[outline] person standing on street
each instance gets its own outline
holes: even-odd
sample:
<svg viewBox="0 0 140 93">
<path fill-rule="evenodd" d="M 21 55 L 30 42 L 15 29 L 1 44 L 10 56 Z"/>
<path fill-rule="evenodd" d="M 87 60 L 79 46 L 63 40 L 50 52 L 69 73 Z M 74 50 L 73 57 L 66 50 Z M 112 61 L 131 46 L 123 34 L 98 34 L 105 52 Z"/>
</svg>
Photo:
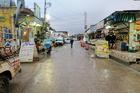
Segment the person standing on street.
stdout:
<svg viewBox="0 0 140 93">
<path fill-rule="evenodd" d="M 17 49 L 17 46 L 18 45 L 16 39 L 13 39 L 11 42 L 12 50 L 17 51 L 18 47 Z"/>
<path fill-rule="evenodd" d="M 73 45 L 74 41 L 72 37 L 70 40 L 71 48 L 73 48 Z"/>
<path fill-rule="evenodd" d="M 110 32 L 109 35 L 108 34 L 105 38 L 107 42 L 108 40 L 109 48 L 112 49 L 113 49 L 115 44 L 116 38 L 115 34 L 112 32 Z"/>
</svg>

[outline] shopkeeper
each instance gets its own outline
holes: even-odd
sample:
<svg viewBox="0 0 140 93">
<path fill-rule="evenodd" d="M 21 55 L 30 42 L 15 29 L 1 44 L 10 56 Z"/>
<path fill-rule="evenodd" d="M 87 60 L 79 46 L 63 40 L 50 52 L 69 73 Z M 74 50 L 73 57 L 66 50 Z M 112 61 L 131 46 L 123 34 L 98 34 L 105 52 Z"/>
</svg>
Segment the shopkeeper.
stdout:
<svg viewBox="0 0 140 93">
<path fill-rule="evenodd" d="M 110 32 L 109 33 L 105 38 L 108 42 L 110 50 L 111 48 L 112 50 L 115 44 L 116 38 L 116 37 L 112 31 Z"/>
</svg>

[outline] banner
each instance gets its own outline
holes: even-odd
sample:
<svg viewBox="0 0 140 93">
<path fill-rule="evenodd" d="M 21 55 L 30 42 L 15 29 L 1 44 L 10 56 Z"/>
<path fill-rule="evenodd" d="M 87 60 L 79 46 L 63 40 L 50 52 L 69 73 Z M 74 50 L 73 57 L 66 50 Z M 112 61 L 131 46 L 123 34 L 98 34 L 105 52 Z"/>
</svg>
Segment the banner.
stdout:
<svg viewBox="0 0 140 93">
<path fill-rule="evenodd" d="M 0 9 L 0 26 L 3 31 L 5 27 L 6 28 L 9 28 L 7 29 L 12 30 L 12 23 L 13 25 L 12 20 L 12 16 L 11 18 L 12 14 L 12 10 L 10 9 Z"/>
<path fill-rule="evenodd" d="M 20 62 L 32 62 L 35 60 L 33 59 L 39 57 L 38 54 L 34 41 L 32 42 L 23 42 L 21 45 L 20 53 L 19 54 Z"/>
</svg>

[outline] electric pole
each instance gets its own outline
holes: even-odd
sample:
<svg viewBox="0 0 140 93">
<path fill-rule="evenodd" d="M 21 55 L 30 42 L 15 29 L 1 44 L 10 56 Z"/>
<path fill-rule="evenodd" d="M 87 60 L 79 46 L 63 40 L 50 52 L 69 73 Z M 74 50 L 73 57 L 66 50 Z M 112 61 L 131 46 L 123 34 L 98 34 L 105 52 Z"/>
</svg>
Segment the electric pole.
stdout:
<svg viewBox="0 0 140 93">
<path fill-rule="evenodd" d="M 46 8 L 47 4 L 46 0 L 45 0 L 44 7 L 44 19 L 46 22 L 46 14 L 47 6 Z"/>
<path fill-rule="evenodd" d="M 86 31 L 87 27 L 87 12 L 84 12 L 84 28 Z"/>
</svg>

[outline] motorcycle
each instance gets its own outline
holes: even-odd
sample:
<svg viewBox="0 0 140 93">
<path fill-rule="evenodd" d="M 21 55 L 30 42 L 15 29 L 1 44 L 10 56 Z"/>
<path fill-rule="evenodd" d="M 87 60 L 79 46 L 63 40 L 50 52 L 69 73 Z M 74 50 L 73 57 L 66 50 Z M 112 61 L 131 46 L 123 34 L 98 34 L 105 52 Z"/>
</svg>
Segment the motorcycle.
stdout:
<svg viewBox="0 0 140 93">
<path fill-rule="evenodd" d="M 51 54 L 52 48 L 51 44 L 46 43 L 44 46 L 45 46 L 46 53 L 49 55 Z"/>
<path fill-rule="evenodd" d="M 47 54 L 50 55 L 52 50 L 52 41 L 49 39 L 45 39 L 43 43 L 44 43 L 44 49 Z"/>
</svg>

